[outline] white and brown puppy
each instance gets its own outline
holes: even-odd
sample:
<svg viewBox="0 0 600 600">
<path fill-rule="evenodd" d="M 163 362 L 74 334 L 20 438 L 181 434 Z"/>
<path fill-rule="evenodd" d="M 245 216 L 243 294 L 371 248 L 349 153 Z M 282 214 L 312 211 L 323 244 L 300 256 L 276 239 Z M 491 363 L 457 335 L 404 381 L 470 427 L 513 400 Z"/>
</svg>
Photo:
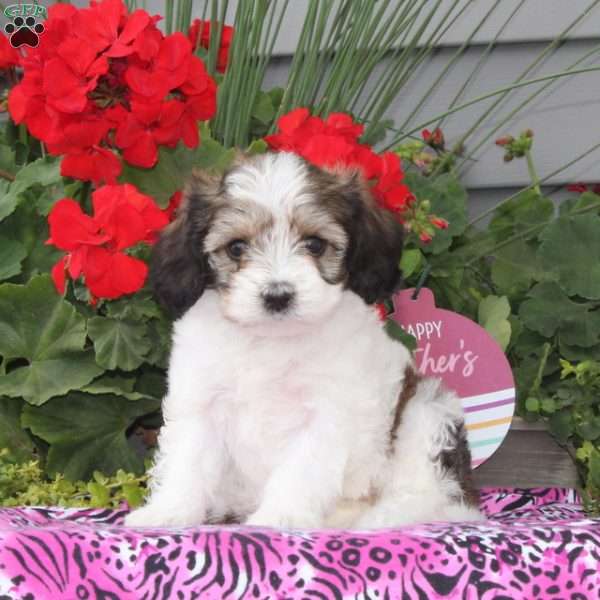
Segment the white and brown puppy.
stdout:
<svg viewBox="0 0 600 600">
<path fill-rule="evenodd" d="M 291 153 L 271 153 L 242 160 L 216 181 L 198 176 L 191 182 L 177 220 L 163 233 L 153 256 L 152 277 L 157 297 L 177 314 L 168 377 L 168 393 L 163 402 L 164 421 L 147 504 L 129 515 L 126 524 L 138 526 L 194 525 L 234 518 L 248 524 L 279 527 L 385 527 L 430 520 L 468 520 L 478 518 L 460 400 L 436 381 L 418 376 L 405 347 L 387 337 L 372 304 L 393 294 L 399 283 L 398 261 L 402 247 L 402 227 L 387 213 L 375 205 L 359 175 L 322 172 Z"/>
</svg>

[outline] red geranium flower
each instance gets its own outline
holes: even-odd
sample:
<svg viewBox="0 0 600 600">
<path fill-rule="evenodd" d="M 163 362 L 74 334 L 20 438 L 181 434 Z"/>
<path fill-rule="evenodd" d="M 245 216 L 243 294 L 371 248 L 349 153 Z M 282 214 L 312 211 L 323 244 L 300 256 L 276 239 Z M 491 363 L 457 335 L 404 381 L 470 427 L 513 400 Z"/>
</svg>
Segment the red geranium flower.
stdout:
<svg viewBox="0 0 600 600">
<path fill-rule="evenodd" d="M 126 255 L 121 251 L 140 242 L 153 242 L 157 232 L 168 223 L 168 217 L 149 197 L 142 194 L 132 185 L 127 184 L 119 186 L 105 186 L 92 193 L 94 217 L 87 216 L 75 200 L 66 197 L 54 205 L 48 217 L 50 232 L 48 243 L 68 252 L 52 269 L 51 275 L 58 291 L 64 293 L 67 273 L 73 280 L 82 276 L 93 298 L 115 298 L 135 292 L 143 286 L 147 275 L 147 265 L 139 259 Z"/>
<path fill-rule="evenodd" d="M 341 113 L 332 113 L 325 120 L 311 115 L 307 108 L 298 108 L 281 117 L 278 122 L 279 132 L 265 137 L 268 144 L 276 150 L 294 152 L 318 167 L 333 167 L 338 164 L 358 169 L 372 185 L 371 190 L 376 199 L 381 206 L 398 214 L 399 218 L 415 199 L 408 188 L 402 181 L 404 177 L 399 157 L 390 151 L 380 155 L 376 154 L 368 144 L 362 144 L 358 141 L 363 132 L 363 126 L 354 122 L 349 115 Z"/>
<path fill-rule="evenodd" d="M 188 31 L 188 37 L 193 47 L 194 52 L 199 47 L 208 49 L 210 45 L 210 37 L 211 23 L 209 20 L 203 21 L 199 19 L 195 19 L 192 23 Z M 232 26 L 223 25 L 220 42 L 217 60 L 217 70 L 222 73 L 226 70 L 228 59 L 229 51 L 231 44 L 234 30 Z"/>
<path fill-rule="evenodd" d="M 29 50 L 23 61 L 24 79 L 10 91 L 9 112 L 16 123 L 25 123 L 32 135 L 45 142 L 51 155 L 66 155 L 60 167 L 63 175 L 99 183 L 114 183 L 121 172 L 120 149 L 124 159 L 137 166 L 152 167 L 157 162 L 159 145 L 174 146 L 181 140 L 191 148 L 199 144 L 198 121 L 210 119 L 216 111 L 216 85 L 208 75 L 201 60 L 193 55 L 191 42 L 181 32 L 166 36 L 155 26 L 159 18 L 139 9 L 129 15 L 122 0 L 92 1 L 88 9 L 78 9 L 69 5 L 56 4 L 50 7 L 45 32 L 37 48 Z"/>
<path fill-rule="evenodd" d="M 445 139 L 442 131 L 440 128 L 436 128 L 433 132 L 425 128 L 422 132 L 422 137 L 425 143 L 434 148 L 443 149 L 445 144 Z"/>
<path fill-rule="evenodd" d="M 9 68 L 18 65 L 20 62 L 20 55 L 15 48 L 12 47 L 8 39 L 4 34 L 0 34 L 0 70 Z"/>
<path fill-rule="evenodd" d="M 595 194 L 600 195 L 600 184 L 595 184 L 593 187 L 583 183 L 576 183 L 567 185 L 567 190 L 579 193 L 591 192 Z"/>
</svg>

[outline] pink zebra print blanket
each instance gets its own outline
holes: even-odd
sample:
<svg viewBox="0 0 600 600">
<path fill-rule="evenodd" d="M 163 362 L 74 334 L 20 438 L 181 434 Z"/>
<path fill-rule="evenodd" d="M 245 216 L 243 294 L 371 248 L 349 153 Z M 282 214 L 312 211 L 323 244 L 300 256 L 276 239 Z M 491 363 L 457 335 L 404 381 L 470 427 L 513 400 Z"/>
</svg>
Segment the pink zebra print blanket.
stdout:
<svg viewBox="0 0 600 600">
<path fill-rule="evenodd" d="M 481 503 L 489 519 L 479 524 L 455 524 L 437 523 L 390 530 L 362 531 L 278 531 L 237 526 L 158 530 L 128 529 L 121 525 L 125 511 L 44 508 L 0 509 L 0 600 L 60 600 L 241 599 L 328 599 L 419 600 L 447 599 L 482 600 L 587 600 L 600 598 L 600 520 L 585 518 L 574 492 L 566 489 L 484 490 Z"/>
</svg>

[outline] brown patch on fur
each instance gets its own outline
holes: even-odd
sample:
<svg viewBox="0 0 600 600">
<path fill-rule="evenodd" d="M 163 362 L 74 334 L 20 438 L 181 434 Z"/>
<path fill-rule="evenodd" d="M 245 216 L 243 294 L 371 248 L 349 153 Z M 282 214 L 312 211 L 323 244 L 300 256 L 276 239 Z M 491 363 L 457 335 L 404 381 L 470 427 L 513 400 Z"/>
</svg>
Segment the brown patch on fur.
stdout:
<svg viewBox="0 0 600 600">
<path fill-rule="evenodd" d="M 423 377 L 414 369 L 412 365 L 407 365 L 404 375 L 403 385 L 394 409 L 394 414 L 390 431 L 390 453 L 393 452 L 394 443 L 397 438 L 397 434 L 402 418 L 402 414 L 408 402 L 415 396 L 417 387 Z"/>
<path fill-rule="evenodd" d="M 369 304 L 389 298 L 400 286 L 401 276 L 398 266 L 403 246 L 403 227 L 390 212 L 377 205 L 366 182 L 359 171 L 343 168 L 326 171 L 309 166 L 310 177 L 313 182 L 313 191 L 327 211 L 344 229 L 348 238 L 348 246 L 344 257 L 345 286 L 361 297 Z"/>
<path fill-rule="evenodd" d="M 461 498 L 466 504 L 477 507 L 479 504 L 479 493 L 474 484 L 472 476 L 471 461 L 471 455 L 468 444 L 466 428 L 463 421 L 456 421 L 454 425 L 451 435 L 453 442 L 453 446 L 451 450 L 447 450 L 440 453 L 437 458 L 445 471 L 453 476 L 459 484 L 463 494 Z"/>
</svg>

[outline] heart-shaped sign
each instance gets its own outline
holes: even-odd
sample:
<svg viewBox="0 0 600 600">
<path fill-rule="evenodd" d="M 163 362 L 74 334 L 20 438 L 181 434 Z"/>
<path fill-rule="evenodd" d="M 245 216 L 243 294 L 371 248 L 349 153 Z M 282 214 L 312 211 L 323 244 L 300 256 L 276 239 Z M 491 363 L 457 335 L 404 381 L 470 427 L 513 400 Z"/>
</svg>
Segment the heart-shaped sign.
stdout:
<svg viewBox="0 0 600 600">
<path fill-rule="evenodd" d="M 512 371 L 504 353 L 495 340 L 478 324 L 459 314 L 436 307 L 432 291 L 422 287 L 414 300 L 414 289 L 404 290 L 394 296 L 394 320 L 408 333 L 416 338 L 415 362 L 423 374 L 441 378 L 446 386 L 454 390 L 462 399 L 473 467 L 477 467 L 490 457 L 501 444 L 509 429 L 515 406 L 515 387 Z"/>
</svg>

